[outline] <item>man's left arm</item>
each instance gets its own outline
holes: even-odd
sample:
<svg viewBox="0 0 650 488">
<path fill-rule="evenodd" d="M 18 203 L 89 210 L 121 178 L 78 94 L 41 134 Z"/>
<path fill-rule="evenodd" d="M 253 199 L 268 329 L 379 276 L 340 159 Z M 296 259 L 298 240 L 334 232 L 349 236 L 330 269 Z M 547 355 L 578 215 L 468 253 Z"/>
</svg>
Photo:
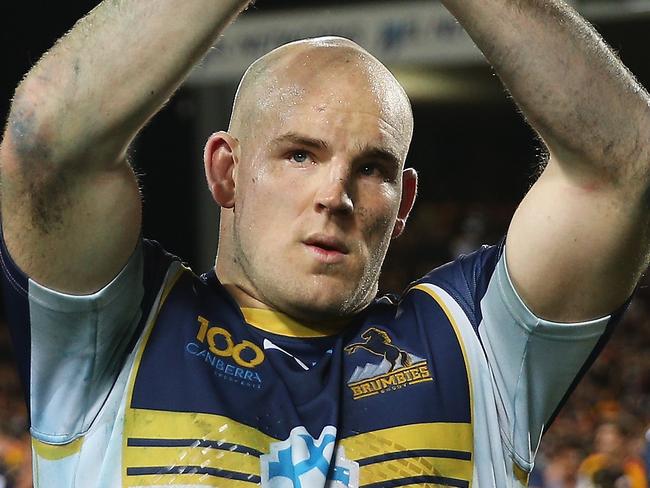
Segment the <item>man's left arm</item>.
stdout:
<svg viewBox="0 0 650 488">
<path fill-rule="evenodd" d="M 578 322 L 606 315 L 616 309 L 628 298 L 647 265 L 650 244 L 650 100 L 647 93 L 590 25 L 570 7 L 560 0 L 442 0 L 480 47 L 531 124 L 549 148 L 549 162 L 543 174 L 525 197 L 514 216 L 507 236 L 506 251 L 509 273 L 519 294 L 530 309 L 541 318 L 559 322 Z"/>
</svg>

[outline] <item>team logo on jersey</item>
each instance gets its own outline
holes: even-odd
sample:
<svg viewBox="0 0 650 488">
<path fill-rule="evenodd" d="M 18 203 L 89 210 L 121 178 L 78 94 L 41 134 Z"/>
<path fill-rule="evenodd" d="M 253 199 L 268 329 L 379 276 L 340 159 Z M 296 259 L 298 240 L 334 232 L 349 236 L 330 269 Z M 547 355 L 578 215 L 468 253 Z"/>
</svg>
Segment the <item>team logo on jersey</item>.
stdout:
<svg viewBox="0 0 650 488">
<path fill-rule="evenodd" d="M 263 363 L 265 359 L 264 351 L 256 344 L 247 340 L 236 342 L 228 330 L 210 322 L 202 316 L 197 316 L 198 329 L 195 341 L 187 343 L 185 349 L 187 353 L 209 364 L 214 370 L 216 376 L 239 385 L 261 390 L 263 381 L 259 372 L 255 371 L 256 367 Z"/>
<path fill-rule="evenodd" d="M 348 354 L 355 354 L 362 351 L 381 358 L 380 362 L 369 362 L 362 366 L 357 366 L 347 383 L 353 394 L 354 400 L 399 389 L 422 382 L 434 381 L 430 372 L 426 360 L 404 350 L 395 345 L 389 335 L 384 331 L 375 327 L 371 327 L 362 333 L 361 337 L 364 341 L 351 344 L 344 349 Z"/>
<path fill-rule="evenodd" d="M 358 463 L 345 458 L 343 447 L 336 447 L 336 428 L 332 426 L 325 426 L 318 439 L 314 439 L 302 425 L 291 430 L 288 440 L 274 443 L 270 445 L 270 454 L 260 456 L 261 468 L 261 488 L 309 488 L 314 487 L 337 488 L 359 488 L 359 468 Z"/>
</svg>

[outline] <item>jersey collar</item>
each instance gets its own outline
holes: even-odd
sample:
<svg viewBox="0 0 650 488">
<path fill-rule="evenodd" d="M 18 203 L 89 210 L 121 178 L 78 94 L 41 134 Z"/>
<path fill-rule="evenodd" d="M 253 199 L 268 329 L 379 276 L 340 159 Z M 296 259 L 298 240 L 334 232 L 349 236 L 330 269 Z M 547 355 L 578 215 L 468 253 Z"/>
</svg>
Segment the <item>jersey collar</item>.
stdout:
<svg viewBox="0 0 650 488">
<path fill-rule="evenodd" d="M 329 326 L 312 326 L 306 325 L 297 321 L 285 314 L 271 310 L 254 308 L 242 307 L 241 310 L 244 318 L 247 323 L 254 327 L 273 334 L 289 337 L 312 338 L 334 336 L 343 330 L 348 321 L 331 322 Z"/>
</svg>

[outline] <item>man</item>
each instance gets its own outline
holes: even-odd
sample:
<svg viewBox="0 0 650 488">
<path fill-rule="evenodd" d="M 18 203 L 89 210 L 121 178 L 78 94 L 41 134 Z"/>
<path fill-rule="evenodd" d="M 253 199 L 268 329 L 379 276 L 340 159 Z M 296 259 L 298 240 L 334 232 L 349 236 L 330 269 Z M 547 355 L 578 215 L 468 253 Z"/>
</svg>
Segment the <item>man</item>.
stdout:
<svg viewBox="0 0 650 488">
<path fill-rule="evenodd" d="M 593 452 L 583 460 L 579 468 L 579 487 L 600 486 L 605 484 L 598 481 L 611 477 L 611 486 L 630 486 L 630 488 L 644 488 L 648 486 L 648 482 L 644 464 L 637 454 L 635 440 L 632 434 L 629 423 L 624 418 L 617 421 L 605 421 L 597 427 L 593 441 Z"/>
<path fill-rule="evenodd" d="M 136 180 L 124 154 L 140 127 L 154 114 L 246 2 L 230 0 L 106 0 L 82 20 L 34 68 L 17 89 L 1 149 L 5 288 L 23 379 L 29 391 L 37 486 L 217 486 L 221 487 L 424 486 L 525 486 L 542 430 L 602 344 L 648 261 L 648 96 L 583 19 L 561 1 L 443 0 L 476 41 L 550 149 L 549 166 L 518 208 L 504 244 L 465 257 L 423 277 L 398 302 L 375 297 L 378 275 L 390 239 L 401 234 L 416 194 L 416 173 L 403 167 L 412 131 L 412 114 L 403 90 L 379 62 L 353 42 L 337 38 L 307 40 L 281 47 L 254 63 L 241 82 L 228 132 L 215 132 L 205 146 L 205 168 L 210 191 L 222 210 L 216 271 L 197 278 L 153 243 L 140 240 L 140 199 Z"/>
</svg>

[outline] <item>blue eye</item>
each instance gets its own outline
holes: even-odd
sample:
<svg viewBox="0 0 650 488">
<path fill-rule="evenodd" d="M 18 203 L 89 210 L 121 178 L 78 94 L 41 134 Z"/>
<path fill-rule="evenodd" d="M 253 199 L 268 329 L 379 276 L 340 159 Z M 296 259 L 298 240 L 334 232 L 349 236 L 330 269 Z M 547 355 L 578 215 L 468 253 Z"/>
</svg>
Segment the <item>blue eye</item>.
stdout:
<svg viewBox="0 0 650 488">
<path fill-rule="evenodd" d="M 301 164 L 305 163 L 309 159 L 309 155 L 307 152 L 301 151 L 296 151 L 291 154 L 290 159 L 291 159 L 297 163 Z"/>
</svg>

